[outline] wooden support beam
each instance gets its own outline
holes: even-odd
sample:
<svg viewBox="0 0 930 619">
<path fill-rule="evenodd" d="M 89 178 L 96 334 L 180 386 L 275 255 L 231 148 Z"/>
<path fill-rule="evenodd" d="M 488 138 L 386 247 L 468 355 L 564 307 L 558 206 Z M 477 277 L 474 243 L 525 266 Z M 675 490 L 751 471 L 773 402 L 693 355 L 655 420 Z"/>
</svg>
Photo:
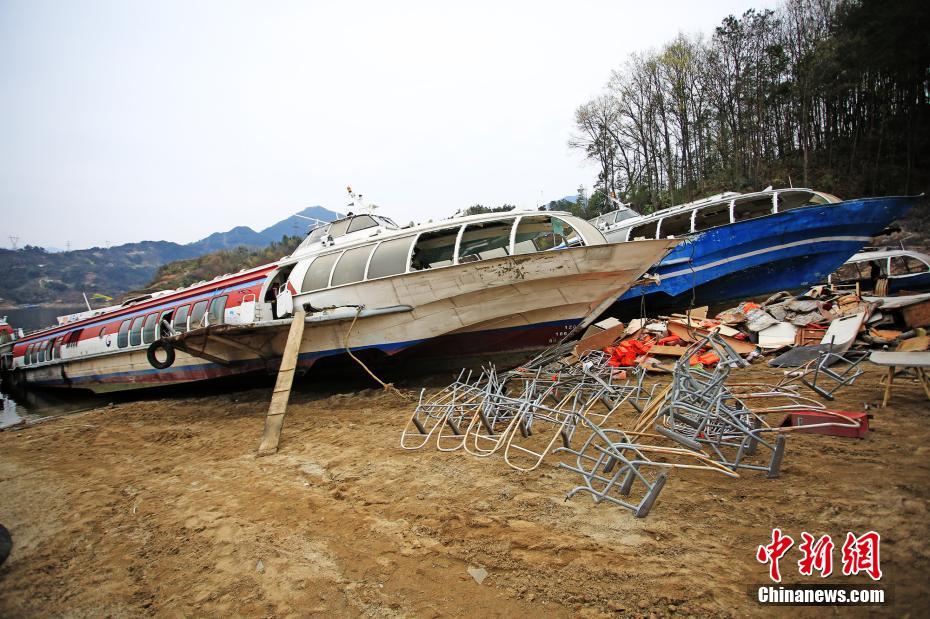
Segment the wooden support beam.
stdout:
<svg viewBox="0 0 930 619">
<path fill-rule="evenodd" d="M 278 372 L 276 383 L 266 418 L 262 440 L 258 450 L 259 456 L 276 454 L 284 422 L 284 418 L 296 369 L 299 351 L 305 324 L 305 311 L 301 308 L 295 308 L 293 320 L 291 324 L 284 352 Z"/>
</svg>

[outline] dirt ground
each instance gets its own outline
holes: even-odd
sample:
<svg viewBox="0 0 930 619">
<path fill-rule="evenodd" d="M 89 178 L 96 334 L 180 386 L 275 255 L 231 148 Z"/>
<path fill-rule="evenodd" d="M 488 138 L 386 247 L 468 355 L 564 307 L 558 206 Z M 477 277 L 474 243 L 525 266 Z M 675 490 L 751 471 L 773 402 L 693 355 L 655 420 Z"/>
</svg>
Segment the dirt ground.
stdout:
<svg viewBox="0 0 930 619">
<path fill-rule="evenodd" d="M 629 511 L 579 495 L 563 500 L 578 478 L 549 462 L 525 475 L 509 469 L 498 455 L 485 459 L 428 449 L 412 452 L 399 449 L 399 434 L 413 406 L 374 389 L 341 396 L 304 386 L 292 399 L 279 455 L 255 458 L 270 390 L 258 389 L 221 395 L 127 402 L 0 434 L 0 520 L 14 534 L 14 553 L 0 569 L 0 616 L 136 616 L 142 614 L 182 616 L 595 616 L 620 613 L 636 616 L 783 614 L 883 614 L 927 616 L 927 595 L 930 471 L 927 424 L 930 407 L 916 383 L 903 383 L 887 409 L 880 409 L 879 372 L 875 367 L 839 395 L 836 410 L 859 410 L 870 403 L 873 432 L 864 440 L 792 433 L 779 479 L 747 471 L 738 480 L 700 471 L 673 471 L 647 519 L 635 519 Z M 881 535 L 882 584 L 892 590 L 893 605 L 843 609 L 762 607 L 750 596 L 749 587 L 767 582 L 767 568 L 754 559 L 757 545 L 768 543 L 775 525 L 799 541 L 801 531 L 834 536 L 837 572 L 844 533 L 877 530 Z M 796 545 L 781 562 L 785 583 L 820 581 L 798 576 Z M 734 379 L 777 380 L 776 372 L 757 367 L 734 374 Z M 870 583 L 868 576 L 834 576 L 827 583 Z M 478 585 L 468 568 L 484 568 L 488 576 Z"/>
</svg>

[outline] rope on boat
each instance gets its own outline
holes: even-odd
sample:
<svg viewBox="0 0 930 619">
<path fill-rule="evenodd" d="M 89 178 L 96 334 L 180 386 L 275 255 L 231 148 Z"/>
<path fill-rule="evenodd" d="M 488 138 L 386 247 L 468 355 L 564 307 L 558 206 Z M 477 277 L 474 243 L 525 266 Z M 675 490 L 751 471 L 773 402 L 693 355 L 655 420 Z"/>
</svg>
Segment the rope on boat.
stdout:
<svg viewBox="0 0 930 619">
<path fill-rule="evenodd" d="M 353 330 L 359 316 L 364 308 L 362 305 L 356 307 L 356 314 L 349 328 L 346 333 L 344 340 L 344 347 L 349 356 L 354 360 L 376 381 L 382 386 L 385 391 L 391 392 L 406 400 L 410 400 L 411 398 L 399 390 L 391 383 L 387 383 L 382 380 L 360 359 L 352 352 L 349 346 L 349 338 Z"/>
</svg>

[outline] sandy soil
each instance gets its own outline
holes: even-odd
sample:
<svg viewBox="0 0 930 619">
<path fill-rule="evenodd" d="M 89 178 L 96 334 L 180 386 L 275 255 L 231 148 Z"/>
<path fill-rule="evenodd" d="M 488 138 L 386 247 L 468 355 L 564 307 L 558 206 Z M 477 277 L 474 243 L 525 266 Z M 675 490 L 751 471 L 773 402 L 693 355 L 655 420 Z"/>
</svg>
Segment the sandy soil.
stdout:
<svg viewBox="0 0 930 619">
<path fill-rule="evenodd" d="M 14 533 L 14 553 L 0 571 L 0 616 L 118 616 L 157 615 L 342 616 L 596 616 L 601 614 L 731 616 L 779 610 L 759 607 L 747 587 L 766 582 L 768 570 L 753 557 L 777 525 L 798 540 L 801 530 L 832 534 L 839 545 L 846 531 L 880 531 L 884 584 L 893 588 L 894 604 L 877 610 L 886 614 L 926 616 L 930 480 L 926 426 L 930 407 L 916 385 L 902 386 L 888 409 L 872 408 L 874 430 L 866 440 L 796 434 L 790 436 L 780 479 L 769 480 L 754 472 L 735 480 L 703 472 L 674 471 L 647 519 L 580 495 L 563 502 L 576 477 L 549 464 L 526 475 L 508 469 L 498 456 L 479 460 L 462 453 L 402 452 L 397 440 L 412 405 L 375 390 L 336 396 L 305 387 L 292 399 L 280 454 L 255 458 L 270 391 L 261 388 L 227 395 L 123 403 L 0 435 L 0 520 Z M 841 393 L 836 408 L 857 411 L 880 398 L 875 368 Z M 796 547 L 781 563 L 786 582 L 818 582 L 798 576 Z M 771 371 L 755 368 L 740 372 L 739 379 L 776 377 Z M 828 582 L 869 583 L 868 577 L 833 576 Z M 488 577 L 478 585 L 468 568 L 485 568 Z M 823 609 L 791 609 L 804 616 Z"/>
</svg>

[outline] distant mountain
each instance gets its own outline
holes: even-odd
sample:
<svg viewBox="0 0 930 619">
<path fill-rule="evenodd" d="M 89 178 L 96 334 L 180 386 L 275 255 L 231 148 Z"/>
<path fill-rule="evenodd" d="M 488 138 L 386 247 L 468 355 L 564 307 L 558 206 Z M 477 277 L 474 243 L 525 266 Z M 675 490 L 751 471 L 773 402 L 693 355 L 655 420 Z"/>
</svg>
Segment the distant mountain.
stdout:
<svg viewBox="0 0 930 619">
<path fill-rule="evenodd" d="M 203 253 L 208 253 L 222 249 L 227 249 L 240 246 L 253 247 L 260 247 L 268 244 L 261 235 L 250 228 L 245 226 L 239 226 L 225 232 L 216 232 L 198 241 L 189 244 L 186 246 L 195 248 Z"/>
<path fill-rule="evenodd" d="M 240 247 L 262 249 L 281 241 L 284 236 L 303 236 L 313 222 L 293 215 L 259 232 L 243 225 L 227 231 L 214 233 L 193 243 L 182 244 L 166 241 L 146 241 L 103 248 L 97 247 L 89 249 L 69 251 L 52 251 L 39 247 L 29 246 L 16 250 L 0 249 L 0 304 L 67 303 L 82 302 L 82 292 L 118 297 L 131 290 L 137 290 L 150 283 L 160 267 L 174 261 L 195 258 L 220 250 L 230 250 Z M 338 217 L 336 213 L 319 206 L 304 208 L 298 215 L 330 221 Z"/>
</svg>

